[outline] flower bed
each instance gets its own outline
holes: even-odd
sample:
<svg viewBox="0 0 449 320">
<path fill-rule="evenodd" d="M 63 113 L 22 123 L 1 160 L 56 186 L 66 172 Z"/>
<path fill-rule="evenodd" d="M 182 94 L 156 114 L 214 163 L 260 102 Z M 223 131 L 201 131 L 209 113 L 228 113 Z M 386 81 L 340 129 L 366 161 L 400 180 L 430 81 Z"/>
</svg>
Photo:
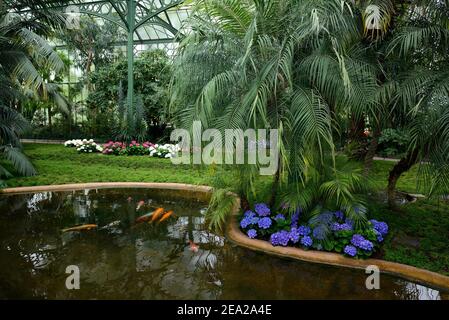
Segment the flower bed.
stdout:
<svg viewBox="0 0 449 320">
<path fill-rule="evenodd" d="M 120 155 L 137 156 L 137 155 L 141 156 L 150 154 L 150 147 L 155 145 L 149 142 L 145 142 L 141 144 L 135 141 L 133 141 L 129 144 L 124 143 L 120 142 L 109 141 L 109 142 L 103 145 L 103 150 L 104 148 L 103 154 L 108 155 Z"/>
<path fill-rule="evenodd" d="M 309 223 L 300 223 L 301 213 L 299 209 L 289 217 L 283 214 L 272 213 L 269 207 L 265 204 L 256 204 L 253 210 L 246 211 L 240 219 L 240 227 L 250 239 L 260 239 L 269 241 L 274 246 L 296 246 L 306 249 L 314 249 L 322 251 L 336 252 L 344 254 L 346 256 L 358 258 L 366 258 L 372 255 L 380 246 L 388 232 L 388 226 L 385 222 L 381 222 L 374 220 L 369 221 L 361 227 L 356 227 L 354 223 L 346 217 L 344 211 L 326 212 L 320 215 L 325 216 L 324 223 L 313 226 Z"/>
<path fill-rule="evenodd" d="M 93 139 L 88 140 L 86 139 L 76 139 L 74 140 L 68 140 L 63 144 L 67 147 L 76 148 L 79 153 L 96 153 L 103 152 L 103 147 L 102 147 L 96 143 L 95 143 Z"/>
<path fill-rule="evenodd" d="M 162 158 L 171 158 L 180 150 L 178 145 L 168 144 L 161 145 L 155 144 L 157 145 L 154 145 L 149 148 L 150 152 L 150 156 Z"/>
<path fill-rule="evenodd" d="M 123 142 L 118 142 L 110 141 L 102 146 L 100 146 L 93 141 L 95 140 L 80 139 L 75 140 L 70 140 L 63 143 L 67 147 L 74 147 L 80 152 L 89 153 L 96 152 L 100 152 L 105 155 L 147 156 L 162 158 L 173 158 L 180 149 L 178 145 L 170 144 L 159 145 L 148 142 L 139 143 L 135 140 L 128 144 Z"/>
</svg>

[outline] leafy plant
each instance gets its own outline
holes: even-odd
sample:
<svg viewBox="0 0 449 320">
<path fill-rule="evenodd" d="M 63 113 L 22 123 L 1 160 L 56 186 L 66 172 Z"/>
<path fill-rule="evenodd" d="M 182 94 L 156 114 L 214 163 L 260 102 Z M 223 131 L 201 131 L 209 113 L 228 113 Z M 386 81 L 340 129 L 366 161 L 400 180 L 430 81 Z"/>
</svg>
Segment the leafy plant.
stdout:
<svg viewBox="0 0 449 320">
<path fill-rule="evenodd" d="M 236 205 L 235 198 L 228 190 L 224 189 L 217 189 L 213 191 L 208 208 L 206 212 L 206 220 L 210 229 L 217 231 L 223 231 L 223 227 L 227 219 L 232 212 Z"/>
<path fill-rule="evenodd" d="M 253 210 L 246 211 L 240 219 L 240 227 L 246 233 L 248 237 L 266 240 L 270 241 L 273 246 L 298 246 L 306 250 L 312 248 L 319 250 L 341 253 L 347 256 L 358 258 L 366 258 L 372 255 L 380 246 L 388 232 L 388 224 L 375 220 L 371 220 L 365 224 L 357 226 L 353 219 L 347 214 L 340 210 L 334 212 L 328 211 L 322 211 L 308 220 L 302 210 L 296 210 L 294 214 L 289 218 L 283 214 L 275 213 L 278 211 L 271 211 L 266 204 L 256 204 Z"/>
<path fill-rule="evenodd" d="M 111 136 L 115 135 L 116 139 L 130 141 L 134 139 L 142 141 L 150 137 L 153 141 L 161 137 L 166 126 L 165 112 L 168 105 L 168 90 L 171 73 L 171 68 L 169 60 L 165 52 L 161 50 L 152 50 L 144 52 L 135 59 L 134 70 L 135 89 L 137 96 L 133 104 L 128 106 L 125 98 L 127 94 L 127 61 L 120 57 L 117 62 L 100 67 L 91 74 L 90 81 L 95 88 L 89 95 L 86 102 L 87 106 L 91 111 L 90 123 L 91 129 L 101 135 Z"/>
<path fill-rule="evenodd" d="M 397 129 L 384 129 L 379 139 L 378 153 L 383 156 L 389 157 L 394 156 L 403 156 L 407 150 L 407 148 L 410 142 L 410 133 L 403 130 Z"/>
<path fill-rule="evenodd" d="M 41 90 L 45 88 L 43 78 L 39 69 L 44 66 L 49 69 L 57 72 L 63 68 L 63 62 L 43 36 L 50 34 L 51 26 L 62 20 L 59 16 L 47 11 L 46 1 L 25 1 L 0 3 L 0 86 L 1 90 L 0 103 L 0 157 L 12 164 L 19 174 L 26 175 L 34 175 L 36 171 L 25 155 L 21 153 L 20 135 L 23 134 L 28 125 L 26 121 L 16 108 L 24 98 L 20 89 L 26 87 Z M 24 17 L 10 11 L 18 7 L 29 7 L 33 8 L 40 7 L 42 11 L 33 12 Z M 9 177 L 13 175 L 7 169 L 0 165 L 0 178 Z M 5 183 L 1 179 L 0 184 Z"/>
</svg>

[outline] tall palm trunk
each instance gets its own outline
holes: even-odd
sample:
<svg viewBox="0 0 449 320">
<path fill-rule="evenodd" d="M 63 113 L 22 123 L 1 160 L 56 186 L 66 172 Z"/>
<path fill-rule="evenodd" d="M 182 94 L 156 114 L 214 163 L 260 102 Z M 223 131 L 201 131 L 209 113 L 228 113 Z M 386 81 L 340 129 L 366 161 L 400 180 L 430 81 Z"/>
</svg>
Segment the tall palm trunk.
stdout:
<svg viewBox="0 0 449 320">
<path fill-rule="evenodd" d="M 414 150 L 408 152 L 407 155 L 398 162 L 389 173 L 387 192 L 388 205 L 393 209 L 396 205 L 395 201 L 396 193 L 396 188 L 397 182 L 403 173 L 407 172 L 413 165 L 417 163 L 419 151 L 416 147 Z"/>
<path fill-rule="evenodd" d="M 370 172 L 372 168 L 374 157 L 376 153 L 379 144 L 380 130 L 376 128 L 373 133 L 373 137 L 369 145 L 367 153 L 364 160 L 364 175 L 367 176 Z"/>
</svg>

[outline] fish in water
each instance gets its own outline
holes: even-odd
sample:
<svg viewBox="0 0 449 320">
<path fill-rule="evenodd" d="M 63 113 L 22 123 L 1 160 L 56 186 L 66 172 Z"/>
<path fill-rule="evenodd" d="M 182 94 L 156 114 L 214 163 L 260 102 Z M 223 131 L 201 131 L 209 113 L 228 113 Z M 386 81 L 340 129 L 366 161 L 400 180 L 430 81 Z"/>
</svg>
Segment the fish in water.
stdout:
<svg viewBox="0 0 449 320">
<path fill-rule="evenodd" d="M 139 217 L 136 219 L 135 223 L 140 223 L 148 221 L 156 214 L 158 214 L 161 210 L 163 213 L 163 208 L 158 208 L 156 210 Z"/>
<path fill-rule="evenodd" d="M 151 221 L 152 222 L 153 222 L 160 218 L 163 214 L 164 213 L 164 209 L 163 208 L 160 208 L 156 209 L 156 210 L 152 216 Z"/>
<path fill-rule="evenodd" d="M 139 201 L 137 205 L 136 210 L 141 210 L 139 209 L 145 205 L 145 201 L 141 200 L 142 201 Z"/>
<path fill-rule="evenodd" d="M 196 253 L 197 252 L 199 251 L 199 246 L 193 242 L 194 241 L 189 240 L 189 250 Z"/>
<path fill-rule="evenodd" d="M 171 210 L 167 212 L 163 214 L 163 215 L 159 221 L 159 223 L 164 221 L 171 217 L 173 215 L 173 211 Z"/>
<path fill-rule="evenodd" d="M 151 219 L 151 218 L 154 214 L 157 211 L 153 211 L 136 218 L 135 222 L 136 224 L 138 223 L 142 223 L 147 221 Z"/>
<path fill-rule="evenodd" d="M 70 232 L 82 231 L 86 231 L 97 228 L 97 225 L 95 224 L 84 224 L 86 225 L 82 225 L 69 228 L 65 229 L 62 230 L 63 233 Z"/>
<path fill-rule="evenodd" d="M 110 229 L 118 226 L 121 224 L 121 221 L 119 220 L 112 222 L 100 228 L 100 230 Z"/>
</svg>

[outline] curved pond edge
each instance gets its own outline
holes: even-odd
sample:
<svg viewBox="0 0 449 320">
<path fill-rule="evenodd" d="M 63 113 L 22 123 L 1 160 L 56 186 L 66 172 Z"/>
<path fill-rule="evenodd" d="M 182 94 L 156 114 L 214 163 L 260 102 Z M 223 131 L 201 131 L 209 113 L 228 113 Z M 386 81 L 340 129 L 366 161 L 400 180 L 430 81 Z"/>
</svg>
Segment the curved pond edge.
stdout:
<svg viewBox="0 0 449 320">
<path fill-rule="evenodd" d="M 238 210 L 232 214 L 230 222 L 227 227 L 227 235 L 230 240 L 240 246 L 250 249 L 273 255 L 314 263 L 324 264 L 334 266 L 365 270 L 369 266 L 377 266 L 381 272 L 438 289 L 449 290 L 449 277 L 438 273 L 403 264 L 377 259 L 353 259 L 343 256 L 342 254 L 312 250 L 305 250 L 294 247 L 274 247 L 267 241 L 254 239 L 250 239 L 240 230 L 238 220 Z"/>
<path fill-rule="evenodd" d="M 421 284 L 431 286 L 437 289 L 449 290 L 449 277 L 430 271 L 403 264 L 377 259 L 372 259 L 360 260 L 348 258 L 340 254 L 327 252 L 313 251 L 314 250 L 307 251 L 299 248 L 291 247 L 274 247 L 267 241 L 252 239 L 248 238 L 239 228 L 238 217 L 240 210 L 240 199 L 237 195 L 233 194 L 236 199 L 236 203 L 232 211 L 231 217 L 226 230 L 227 237 L 234 243 L 242 247 L 276 256 L 294 259 L 309 262 L 356 269 L 365 269 L 369 266 L 377 266 L 381 272 L 392 275 Z M 194 196 L 199 199 L 204 200 L 209 199 L 213 188 L 208 186 L 194 185 L 174 183 L 146 183 L 124 182 L 113 182 L 111 183 L 91 183 L 22 187 L 0 189 L 0 195 L 23 194 L 37 192 L 48 192 L 69 191 L 89 189 L 138 188 L 177 191 L 182 195 Z"/>
</svg>

